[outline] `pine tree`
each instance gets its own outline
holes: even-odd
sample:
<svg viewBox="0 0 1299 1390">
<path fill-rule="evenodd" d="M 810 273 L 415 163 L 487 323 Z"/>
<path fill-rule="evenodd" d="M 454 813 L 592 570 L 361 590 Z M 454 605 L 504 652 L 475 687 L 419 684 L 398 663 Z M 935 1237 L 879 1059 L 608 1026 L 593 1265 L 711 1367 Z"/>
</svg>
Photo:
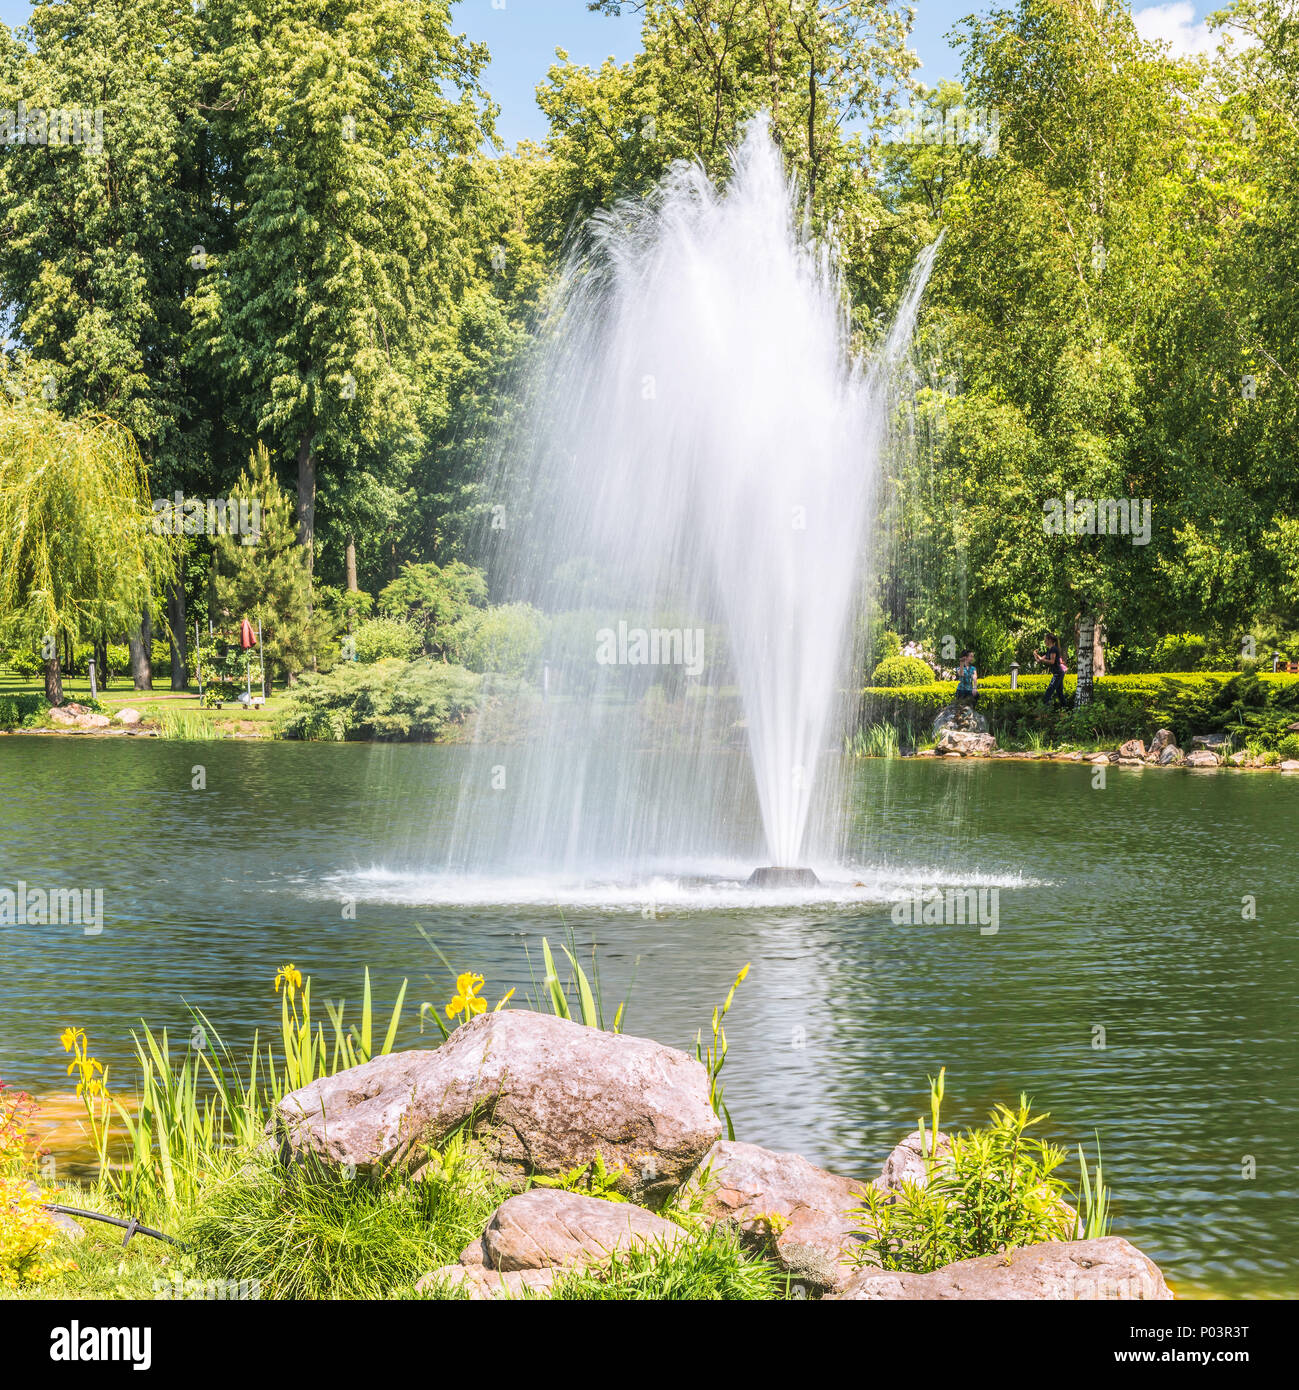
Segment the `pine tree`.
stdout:
<svg viewBox="0 0 1299 1390">
<path fill-rule="evenodd" d="M 293 501 L 276 479 L 266 447 L 259 445 L 239 478 L 232 501 L 254 503 L 260 508 L 259 529 L 253 537 L 231 534 L 217 535 L 214 544 L 216 610 L 226 634 L 235 639 L 242 619 L 261 626 L 264 657 L 268 668 L 290 680 L 311 665 L 313 653 L 313 623 L 310 582 L 306 552 L 298 543 Z"/>
</svg>

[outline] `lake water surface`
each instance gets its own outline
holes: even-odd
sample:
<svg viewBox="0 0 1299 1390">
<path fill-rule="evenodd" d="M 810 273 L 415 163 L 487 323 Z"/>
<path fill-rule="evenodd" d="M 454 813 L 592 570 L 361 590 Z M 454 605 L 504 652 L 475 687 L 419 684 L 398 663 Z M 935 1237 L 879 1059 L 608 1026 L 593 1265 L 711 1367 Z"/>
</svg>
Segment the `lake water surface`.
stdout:
<svg viewBox="0 0 1299 1390">
<path fill-rule="evenodd" d="M 66 1089 L 60 1030 L 81 1025 L 121 1091 L 132 1084 L 130 1029 L 141 1019 L 188 1034 L 188 1004 L 203 1010 L 231 1045 L 278 1034 L 274 971 L 290 959 L 313 978 L 316 997 L 357 1000 L 366 964 L 382 1002 L 408 977 L 412 1004 L 449 998 L 447 970 L 415 929 L 419 922 L 455 968 L 482 971 L 492 1001 L 513 984 L 528 992 L 542 935 L 557 943 L 570 929 L 585 960 L 595 946 L 606 1004 L 630 994 L 625 1029 L 688 1049 L 746 960 L 753 964 L 730 1015 L 726 1094 L 740 1139 L 790 1150 L 844 1173 L 871 1174 L 927 1104 L 926 1074 L 948 1066 L 945 1128 L 974 1122 L 1024 1089 L 1050 1115 L 1049 1135 L 1069 1148 L 1099 1132 L 1119 1231 L 1145 1249 L 1182 1294 L 1299 1296 L 1299 1086 L 1293 1009 L 1299 980 L 1299 776 L 1112 769 L 1098 790 L 1089 767 L 1027 762 L 863 761 L 854 768 L 854 873 L 817 897 L 769 900 L 726 887 L 724 865 L 701 887 L 508 879 L 459 885 L 438 871 L 466 751 L 443 747 L 218 743 L 14 736 L 0 739 L 0 885 L 103 889 L 104 928 L 94 936 L 74 926 L 0 925 L 0 1078 L 40 1093 Z M 888 892 L 939 883 L 997 888 L 998 926 L 895 924 Z M 421 1045 L 413 1006 L 401 1044 Z M 195 765 L 206 768 L 206 790 L 191 789 Z"/>
</svg>

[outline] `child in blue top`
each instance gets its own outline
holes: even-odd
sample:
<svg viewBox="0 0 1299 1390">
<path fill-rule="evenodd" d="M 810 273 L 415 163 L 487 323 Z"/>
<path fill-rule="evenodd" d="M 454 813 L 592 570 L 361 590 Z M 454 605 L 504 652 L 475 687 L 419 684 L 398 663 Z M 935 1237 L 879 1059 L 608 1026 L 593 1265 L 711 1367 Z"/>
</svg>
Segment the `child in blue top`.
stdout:
<svg viewBox="0 0 1299 1390">
<path fill-rule="evenodd" d="M 978 674 L 974 662 L 974 651 L 968 650 L 961 654 L 958 670 L 957 699 L 967 704 L 972 709 L 978 704 Z"/>
</svg>

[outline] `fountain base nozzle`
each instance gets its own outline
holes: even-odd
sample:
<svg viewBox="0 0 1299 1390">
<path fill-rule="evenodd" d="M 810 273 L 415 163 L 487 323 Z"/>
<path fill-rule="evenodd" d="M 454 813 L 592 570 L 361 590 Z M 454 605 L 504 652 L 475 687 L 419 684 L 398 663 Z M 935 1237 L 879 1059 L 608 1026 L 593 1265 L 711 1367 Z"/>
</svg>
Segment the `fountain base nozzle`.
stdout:
<svg viewBox="0 0 1299 1390">
<path fill-rule="evenodd" d="M 755 869 L 747 881 L 746 886 L 760 888 L 810 888 L 819 886 L 820 880 L 810 868 L 798 868 L 769 866 Z"/>
</svg>

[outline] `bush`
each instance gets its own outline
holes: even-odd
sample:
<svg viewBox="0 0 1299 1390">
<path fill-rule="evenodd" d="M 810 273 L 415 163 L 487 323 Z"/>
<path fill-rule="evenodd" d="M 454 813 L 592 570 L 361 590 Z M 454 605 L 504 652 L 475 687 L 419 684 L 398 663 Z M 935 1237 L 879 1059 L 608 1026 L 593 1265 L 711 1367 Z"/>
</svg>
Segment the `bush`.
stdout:
<svg viewBox="0 0 1299 1390">
<path fill-rule="evenodd" d="M 480 677 L 457 666 L 422 659 L 409 662 L 383 660 L 373 664 L 345 663 L 328 674 L 305 674 L 292 692 L 282 732 L 289 738 L 362 739 L 427 741 L 444 737 L 479 707 Z"/>
<path fill-rule="evenodd" d="M 865 1228 L 858 1233 L 882 1269 L 927 1273 L 959 1261 L 1045 1241 L 1072 1239 L 1078 1220 L 1064 1204 L 1067 1187 L 1054 1173 L 1065 1158 L 1063 1150 L 1028 1136 L 1027 1129 L 1048 1117 L 1031 1115 L 1027 1097 L 1021 1096 L 1017 1110 L 998 1104 L 987 1126 L 951 1138 L 949 1151 L 940 1150 L 931 1161 L 926 1184 L 904 1181 L 898 1192 L 886 1194 L 869 1185 L 863 1190 Z M 923 1139 L 927 1145 L 933 1142 L 933 1130 Z"/>
<path fill-rule="evenodd" d="M 1208 654 L 1208 644 L 1205 638 L 1195 634 L 1186 633 L 1161 637 L 1149 655 L 1150 668 L 1157 672 L 1185 672 L 1199 668 Z"/>
<path fill-rule="evenodd" d="M 545 615 L 528 603 L 516 603 L 472 611 L 452 628 L 449 645 L 460 663 L 471 671 L 483 673 L 490 672 L 521 679 L 531 674 L 542 648 L 546 632 Z"/>
<path fill-rule="evenodd" d="M 482 572 L 459 561 L 454 561 L 442 567 L 432 564 L 409 563 L 403 566 L 398 576 L 379 593 L 377 605 L 382 615 L 408 622 L 421 634 L 424 649 L 433 654 L 448 655 L 451 630 L 475 608 L 485 604 L 487 596 L 486 579 Z"/>
<path fill-rule="evenodd" d="M 1081 741 L 1137 736 L 1149 739 L 1160 727 L 1170 728 L 1183 747 L 1194 733 L 1224 732 L 1271 747 L 1284 734 L 1286 725 L 1299 717 L 1299 677 L 1273 674 L 1188 673 L 1173 675 L 1108 676 L 1094 682 L 1092 703 L 1078 710 L 1052 711 L 1043 705 L 1048 676 L 1020 677 L 1017 690 L 1011 690 L 1006 676 L 981 679 L 979 711 L 988 718 L 991 733 L 1013 739 L 1039 730 Z M 935 682 L 909 687 L 869 687 L 864 691 L 861 715 L 864 726 L 876 721 L 890 722 L 909 743 L 927 739 L 934 716 L 955 697 L 955 682 Z M 1065 676 L 1066 697 L 1072 700 L 1077 678 Z"/>
<path fill-rule="evenodd" d="M 360 622 L 351 637 L 357 662 L 368 664 L 385 659 L 411 660 L 420 651 L 422 643 L 420 632 L 405 620 L 382 617 Z"/>
<path fill-rule="evenodd" d="M 41 676 L 44 671 L 44 662 L 36 651 L 25 648 L 13 649 L 6 654 L 6 661 L 11 670 L 18 676 L 28 680 Z"/>
<path fill-rule="evenodd" d="M 1285 760 L 1299 759 L 1299 734 L 1288 734 L 1277 742 L 1276 749 L 1280 759 Z"/>
<path fill-rule="evenodd" d="M 0 729 L 10 730 L 19 727 L 33 727 L 44 723 L 49 704 L 43 695 L 33 694 L 0 697 Z"/>
<path fill-rule="evenodd" d="M 874 687 L 898 687 L 919 686 L 935 682 L 932 670 L 926 662 L 917 657 L 893 656 L 879 662 L 872 675 L 870 684 Z"/>
</svg>

